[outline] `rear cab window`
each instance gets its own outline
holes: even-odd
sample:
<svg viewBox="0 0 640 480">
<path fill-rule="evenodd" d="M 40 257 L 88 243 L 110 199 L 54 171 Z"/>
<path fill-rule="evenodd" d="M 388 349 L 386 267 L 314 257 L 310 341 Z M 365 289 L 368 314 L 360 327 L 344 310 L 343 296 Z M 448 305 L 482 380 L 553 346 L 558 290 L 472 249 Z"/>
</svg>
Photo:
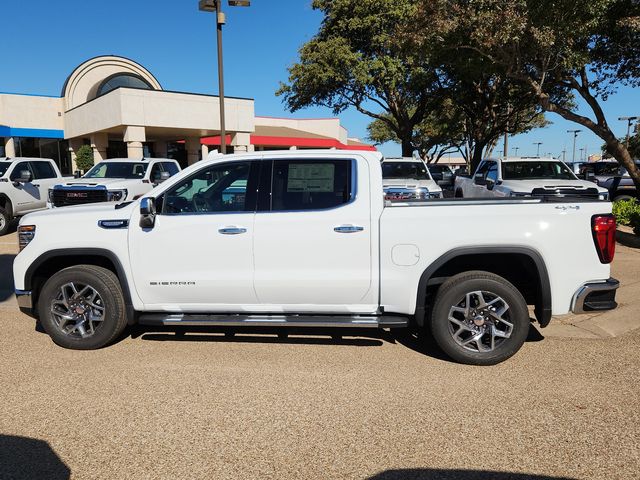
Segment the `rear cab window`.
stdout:
<svg viewBox="0 0 640 480">
<path fill-rule="evenodd" d="M 354 161 L 350 159 L 314 160 L 302 160 L 288 159 L 273 161 L 271 206 L 271 211 L 290 211 L 315 210 L 335 208 L 351 202 L 355 195 L 355 178 Z"/>
</svg>

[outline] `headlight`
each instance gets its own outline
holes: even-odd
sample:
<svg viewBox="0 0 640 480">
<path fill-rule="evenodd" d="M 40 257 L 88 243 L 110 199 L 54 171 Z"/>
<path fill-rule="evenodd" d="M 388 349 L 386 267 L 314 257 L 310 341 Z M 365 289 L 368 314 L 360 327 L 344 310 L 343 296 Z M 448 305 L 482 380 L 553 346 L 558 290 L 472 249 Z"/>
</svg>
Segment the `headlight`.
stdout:
<svg viewBox="0 0 640 480">
<path fill-rule="evenodd" d="M 21 251 L 34 239 L 36 230 L 36 226 L 32 225 L 23 225 L 18 227 L 18 231 L 19 249 Z"/>
<path fill-rule="evenodd" d="M 603 193 L 599 194 L 599 199 L 602 200 L 609 200 L 609 193 L 607 192 L 608 193 Z"/>
<path fill-rule="evenodd" d="M 120 201 L 126 199 L 128 191 L 125 189 L 121 190 L 112 190 L 108 191 L 108 201 Z"/>
</svg>

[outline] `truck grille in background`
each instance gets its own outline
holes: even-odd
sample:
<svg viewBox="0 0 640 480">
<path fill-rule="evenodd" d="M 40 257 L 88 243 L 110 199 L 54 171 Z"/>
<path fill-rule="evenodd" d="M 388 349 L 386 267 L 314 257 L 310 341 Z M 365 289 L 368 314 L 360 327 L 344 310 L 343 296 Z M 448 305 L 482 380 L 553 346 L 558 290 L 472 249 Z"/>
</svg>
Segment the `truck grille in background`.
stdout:
<svg viewBox="0 0 640 480">
<path fill-rule="evenodd" d="M 107 202 L 107 189 L 101 189 L 89 190 L 53 189 L 53 203 L 55 207 L 60 207 L 74 205 L 102 202 Z"/>
<path fill-rule="evenodd" d="M 565 196 L 574 197 L 593 198 L 598 199 L 600 195 L 598 189 L 594 188 L 581 189 L 565 188 L 548 189 L 542 188 L 536 188 L 532 190 L 532 196 L 536 197 L 545 196 Z"/>
</svg>

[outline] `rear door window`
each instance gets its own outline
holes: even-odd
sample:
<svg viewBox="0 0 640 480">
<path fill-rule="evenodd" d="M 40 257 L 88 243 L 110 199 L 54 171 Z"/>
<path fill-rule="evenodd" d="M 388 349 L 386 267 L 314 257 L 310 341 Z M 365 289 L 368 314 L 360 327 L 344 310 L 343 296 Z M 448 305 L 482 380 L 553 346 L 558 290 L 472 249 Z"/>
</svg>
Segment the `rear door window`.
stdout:
<svg viewBox="0 0 640 480">
<path fill-rule="evenodd" d="M 273 165 L 271 211 L 289 211 L 312 210 L 334 208 L 349 203 L 355 194 L 353 185 L 353 161 L 348 159 L 332 160 L 274 160 Z"/>
<path fill-rule="evenodd" d="M 172 176 L 178 173 L 179 173 L 179 169 L 177 165 L 171 162 L 162 162 L 161 164 L 164 171 L 169 173 L 171 177 Z"/>
<path fill-rule="evenodd" d="M 54 169 L 50 162 L 42 161 L 34 161 L 30 163 L 34 174 L 34 179 L 47 179 L 56 178 L 56 174 Z"/>
</svg>

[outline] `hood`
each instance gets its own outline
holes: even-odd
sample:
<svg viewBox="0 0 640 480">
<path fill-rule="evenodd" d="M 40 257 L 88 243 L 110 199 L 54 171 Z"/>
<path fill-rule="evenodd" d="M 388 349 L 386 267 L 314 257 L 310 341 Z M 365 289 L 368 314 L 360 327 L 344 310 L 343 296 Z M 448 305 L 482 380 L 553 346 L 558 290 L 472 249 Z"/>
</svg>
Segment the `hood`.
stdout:
<svg viewBox="0 0 640 480">
<path fill-rule="evenodd" d="M 577 190 L 582 190 L 590 188 L 596 188 L 603 193 L 607 192 L 606 189 L 599 187 L 595 183 L 583 180 L 575 179 L 577 180 L 535 179 L 530 180 L 503 180 L 502 185 L 516 192 L 530 193 L 536 188 L 554 189 L 561 188 L 574 188 Z"/>
<path fill-rule="evenodd" d="M 132 183 L 141 181 L 141 179 L 108 178 L 102 178 L 104 179 L 96 178 L 81 178 L 68 181 L 58 185 L 69 186 L 83 186 L 87 187 L 98 186 L 105 186 L 108 188 L 126 188 L 126 186 Z"/>
<path fill-rule="evenodd" d="M 404 179 L 383 179 L 383 188 L 389 187 L 414 188 L 423 187 L 421 188 L 426 188 L 430 191 L 441 191 L 441 187 L 433 180 L 426 180 Z"/>
<path fill-rule="evenodd" d="M 129 218 L 132 212 L 139 203 L 135 201 L 127 204 L 106 203 L 108 202 L 83 205 L 67 206 L 62 208 L 42 210 L 28 214 L 21 219 L 21 224 L 37 221 L 41 219 L 50 219 L 58 217 L 89 216 L 95 216 L 96 219 L 114 219 Z"/>
</svg>

